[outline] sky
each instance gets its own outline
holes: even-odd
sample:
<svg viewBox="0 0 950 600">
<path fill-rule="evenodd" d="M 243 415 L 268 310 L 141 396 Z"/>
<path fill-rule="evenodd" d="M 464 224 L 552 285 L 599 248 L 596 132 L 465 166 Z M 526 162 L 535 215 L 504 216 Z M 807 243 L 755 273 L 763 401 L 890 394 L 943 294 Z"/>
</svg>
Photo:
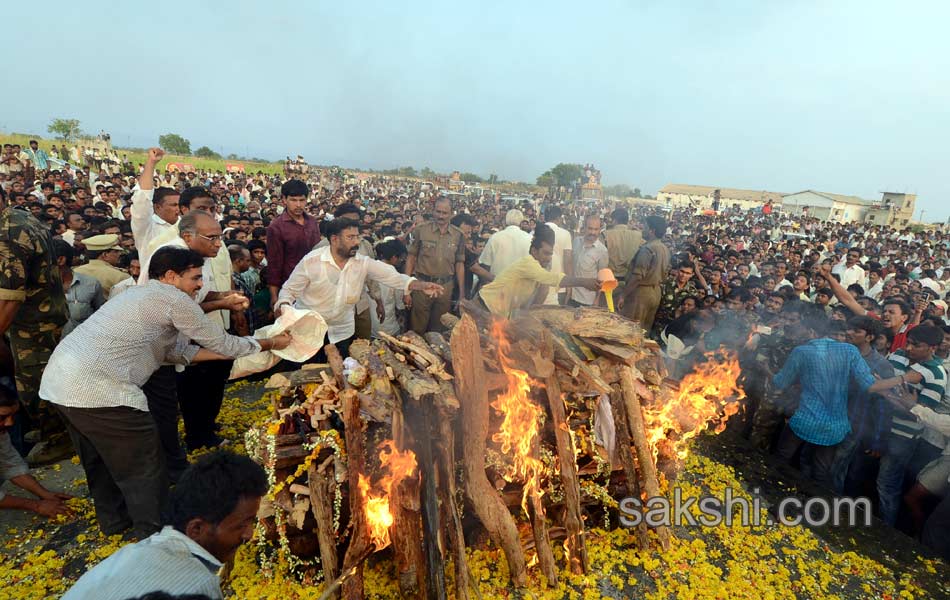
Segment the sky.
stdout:
<svg viewBox="0 0 950 600">
<path fill-rule="evenodd" d="M 950 2 L 747 1 L 541 2 L 344 2 L 336 1 L 122 2 L 46 0 L 43 12 L 22 1 L 5 6 L 4 45 L 17 50 L 4 61 L 5 94 L 0 95 L 0 131 L 44 133 L 52 117 L 78 118 L 86 132 L 110 131 L 116 145 L 154 146 L 160 134 L 173 132 L 220 152 L 274 159 L 301 153 L 312 164 L 382 169 L 408 165 L 530 181 L 559 162 L 593 163 L 602 171 L 604 184 L 625 183 L 652 195 L 668 182 L 793 193 L 810 189 L 877 199 L 882 191 L 916 193 L 926 222 L 950 218 L 950 41 L 945 32 Z"/>
</svg>

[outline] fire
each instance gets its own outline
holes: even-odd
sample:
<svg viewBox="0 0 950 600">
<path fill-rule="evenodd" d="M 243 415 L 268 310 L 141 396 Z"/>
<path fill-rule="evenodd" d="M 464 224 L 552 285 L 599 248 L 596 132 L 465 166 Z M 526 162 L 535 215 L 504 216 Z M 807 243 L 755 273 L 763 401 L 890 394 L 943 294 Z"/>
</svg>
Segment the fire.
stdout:
<svg viewBox="0 0 950 600">
<path fill-rule="evenodd" d="M 678 391 L 655 406 L 644 405 L 643 409 L 647 436 L 654 452 L 654 457 L 658 457 L 660 445 L 666 447 L 682 461 L 688 454 L 687 441 L 713 425 L 716 434 L 723 431 L 729 418 L 740 410 L 740 400 L 746 396 L 737 381 L 741 371 L 736 356 L 708 353 L 706 362 L 700 364 L 681 380 Z"/>
<path fill-rule="evenodd" d="M 511 478 L 524 481 L 524 489 L 522 507 L 527 514 L 527 501 L 532 492 L 541 495 L 540 475 L 543 469 L 543 463 L 536 458 L 535 448 L 539 442 L 539 420 L 542 414 L 542 409 L 530 399 L 530 376 L 525 372 L 511 367 L 508 358 L 510 345 L 504 330 L 503 322 L 497 320 L 493 326 L 493 336 L 498 345 L 499 362 L 507 378 L 507 390 L 498 396 L 491 406 L 504 416 L 498 432 L 493 435 L 492 440 L 500 444 L 502 452 L 511 456 L 512 461 Z"/>
<path fill-rule="evenodd" d="M 371 540 L 378 551 L 390 544 L 389 530 L 394 521 L 390 503 L 392 488 L 404 479 L 413 476 L 417 467 L 415 454 L 411 451 L 399 452 L 391 439 L 380 443 L 380 472 L 384 473 L 373 487 L 377 492 L 373 491 L 368 478 L 361 474 L 359 476 L 359 489 L 364 501 L 364 509 Z"/>
</svg>

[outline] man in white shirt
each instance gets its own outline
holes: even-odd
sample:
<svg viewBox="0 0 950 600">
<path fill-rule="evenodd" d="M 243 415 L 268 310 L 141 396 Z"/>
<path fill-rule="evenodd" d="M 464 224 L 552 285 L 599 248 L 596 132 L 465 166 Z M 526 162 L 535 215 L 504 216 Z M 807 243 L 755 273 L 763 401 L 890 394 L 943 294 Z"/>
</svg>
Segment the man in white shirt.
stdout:
<svg viewBox="0 0 950 600">
<path fill-rule="evenodd" d="M 545 216 L 548 220 L 546 224 L 554 231 L 554 252 L 549 270 L 553 273 L 564 274 L 570 277 L 573 273 L 572 234 L 561 226 L 563 216 L 561 208 L 553 205 L 545 210 Z M 544 304 L 559 304 L 558 290 L 551 286 Z"/>
<path fill-rule="evenodd" d="M 135 544 L 125 546 L 84 574 L 63 598 L 67 600 L 123 600 L 140 596 L 145 592 L 161 592 L 175 597 L 188 596 L 223 599 L 218 570 L 231 560 L 240 546 L 251 539 L 261 498 L 267 493 L 268 487 L 265 471 L 249 458 L 226 452 L 216 452 L 202 457 L 186 471 L 180 483 L 170 492 L 167 512 L 169 518 L 161 531 Z"/>
<path fill-rule="evenodd" d="M 140 252 L 146 251 L 153 240 L 165 230 L 174 227 L 179 217 L 179 192 L 172 188 L 161 188 L 157 191 L 154 190 L 154 168 L 164 156 L 164 151 L 158 148 L 149 148 L 143 172 L 139 177 L 138 189 L 133 193 L 131 201 L 131 227 L 136 246 Z"/>
<path fill-rule="evenodd" d="M 786 261 L 782 260 L 777 260 L 775 263 L 775 279 L 777 283 L 772 291 L 777 292 L 783 287 L 794 287 L 792 283 L 786 277 L 787 271 L 788 269 Z"/>
<path fill-rule="evenodd" d="M 841 285 L 846 289 L 853 284 L 864 286 L 866 277 L 865 270 L 859 265 L 862 253 L 860 249 L 854 247 L 849 249 L 844 260 L 832 269 L 832 273 L 839 275 Z"/>
<path fill-rule="evenodd" d="M 531 243 L 531 235 L 523 231 L 520 226 L 524 218 L 522 211 L 513 208 L 506 213 L 506 228 L 491 235 L 483 250 L 478 262 L 488 267 L 492 275 L 496 277 L 504 271 L 510 265 L 528 255 Z"/>
<path fill-rule="evenodd" d="M 602 224 L 600 217 L 596 216 L 588 216 L 584 222 L 584 237 L 575 240 L 573 252 L 573 277 L 596 279 L 600 269 L 606 268 L 609 260 L 608 250 L 599 238 L 601 232 Z M 596 300 L 598 292 L 582 287 L 573 287 L 571 291 L 571 303 L 577 306 L 592 306 Z"/>
<path fill-rule="evenodd" d="M 274 311 L 278 317 L 285 306 L 312 310 L 320 314 L 328 325 L 327 342 L 335 344 L 342 355 L 346 355 L 351 340 L 355 332 L 355 315 L 354 306 L 358 303 L 367 279 L 392 287 L 399 288 L 404 295 L 410 291 L 421 291 L 433 298 L 443 293 L 443 286 L 433 283 L 420 281 L 398 272 L 390 265 L 357 253 L 360 246 L 359 222 L 351 219 L 337 217 L 326 226 L 325 236 L 330 244 L 310 252 L 302 258 L 280 290 Z M 326 355 L 322 349 L 312 360 L 318 362 Z"/>
<path fill-rule="evenodd" d="M 867 285 L 865 295 L 879 303 L 884 286 L 884 280 L 882 277 L 882 271 L 877 269 L 868 270 Z"/>
<path fill-rule="evenodd" d="M 78 234 L 83 235 L 87 228 L 87 222 L 81 213 L 77 212 L 67 213 L 65 223 L 68 229 L 61 235 L 62 239 L 71 245 L 75 245 L 76 240 L 75 237 Z"/>
</svg>

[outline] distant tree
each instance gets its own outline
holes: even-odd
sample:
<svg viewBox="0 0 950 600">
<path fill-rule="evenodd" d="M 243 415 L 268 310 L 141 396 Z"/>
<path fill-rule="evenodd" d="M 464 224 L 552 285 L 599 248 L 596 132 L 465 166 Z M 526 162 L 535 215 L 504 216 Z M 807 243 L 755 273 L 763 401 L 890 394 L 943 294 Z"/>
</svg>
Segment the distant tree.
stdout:
<svg viewBox="0 0 950 600">
<path fill-rule="evenodd" d="M 203 146 L 194 151 L 194 156 L 201 158 L 220 159 L 221 155 L 206 146 Z"/>
<path fill-rule="evenodd" d="M 537 178 L 536 185 L 543 187 L 552 187 L 557 185 L 557 181 L 554 175 L 549 171 L 548 171 Z"/>
<path fill-rule="evenodd" d="M 437 173 L 429 167 L 423 167 L 419 172 L 419 177 L 426 179 L 431 179 L 437 176 Z"/>
<path fill-rule="evenodd" d="M 227 159 L 230 160 L 237 160 L 240 158 L 234 153 L 232 153 L 227 155 Z M 200 147 L 199 150 L 196 151 L 196 155 L 201 151 Z"/>
<path fill-rule="evenodd" d="M 467 183 L 481 183 L 485 180 L 476 174 L 472 173 L 465 172 L 467 173 L 461 173 L 460 178 L 463 181 Z"/>
<path fill-rule="evenodd" d="M 398 175 L 402 177 L 416 177 L 417 173 L 415 169 L 410 166 L 402 167 L 397 170 Z"/>
<path fill-rule="evenodd" d="M 78 119 L 70 119 L 56 118 L 51 121 L 47 129 L 48 132 L 55 135 L 60 139 L 67 142 L 81 135 L 80 122 Z"/>
<path fill-rule="evenodd" d="M 584 172 L 583 165 L 572 163 L 560 163 L 543 174 L 538 178 L 537 185 L 548 187 L 550 186 L 541 183 L 541 179 L 548 175 L 552 177 L 558 186 L 568 187 L 574 183 L 583 176 Z"/>
<path fill-rule="evenodd" d="M 628 184 L 618 184 L 616 185 L 608 186 L 604 188 L 605 194 L 609 196 L 624 197 L 639 197 L 634 195 L 635 190 L 633 190 Z"/>
<path fill-rule="evenodd" d="M 641 192 L 640 188 L 634 188 L 633 193 L 633 197 L 636 198 L 641 198 Z"/>
<path fill-rule="evenodd" d="M 169 153 L 183 155 L 190 155 L 191 153 L 189 141 L 178 134 L 168 133 L 159 137 L 159 144 L 162 149 Z"/>
<path fill-rule="evenodd" d="M 488 183 L 493 185 L 498 183 L 499 182 L 499 178 L 497 174 L 490 174 L 488 179 Z"/>
</svg>

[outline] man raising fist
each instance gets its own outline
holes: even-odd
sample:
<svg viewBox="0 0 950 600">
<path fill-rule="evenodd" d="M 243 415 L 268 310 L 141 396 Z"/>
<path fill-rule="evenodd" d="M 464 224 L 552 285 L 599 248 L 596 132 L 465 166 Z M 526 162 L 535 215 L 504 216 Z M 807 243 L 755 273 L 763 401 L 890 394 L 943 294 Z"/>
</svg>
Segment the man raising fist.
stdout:
<svg viewBox="0 0 950 600">
<path fill-rule="evenodd" d="M 179 216 L 179 192 L 173 188 L 162 187 L 157 190 L 154 189 L 154 179 L 155 167 L 164 158 L 165 152 L 159 148 L 149 148 L 143 170 L 138 180 L 138 186 L 131 199 L 131 226 L 136 247 L 139 251 L 141 260 L 146 260 L 147 256 L 142 255 L 148 251 L 150 242 L 177 223 Z"/>
</svg>

